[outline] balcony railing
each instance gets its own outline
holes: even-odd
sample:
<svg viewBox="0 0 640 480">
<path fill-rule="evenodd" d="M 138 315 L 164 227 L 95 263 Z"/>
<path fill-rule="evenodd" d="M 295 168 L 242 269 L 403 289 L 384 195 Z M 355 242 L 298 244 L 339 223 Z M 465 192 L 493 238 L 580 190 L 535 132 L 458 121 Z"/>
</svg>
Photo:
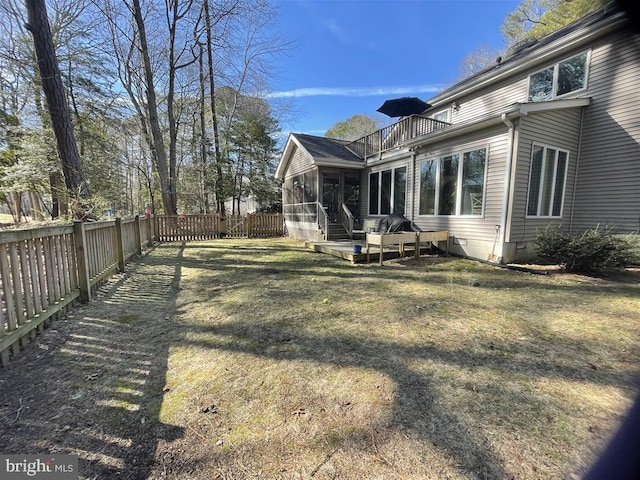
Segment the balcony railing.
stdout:
<svg viewBox="0 0 640 480">
<path fill-rule="evenodd" d="M 431 133 L 444 128 L 450 125 L 449 123 L 424 117 L 417 115 L 411 115 L 395 123 L 366 136 L 356 140 L 346 145 L 346 147 L 361 158 L 365 159 L 400 146 L 405 142 L 414 138 Z"/>
</svg>

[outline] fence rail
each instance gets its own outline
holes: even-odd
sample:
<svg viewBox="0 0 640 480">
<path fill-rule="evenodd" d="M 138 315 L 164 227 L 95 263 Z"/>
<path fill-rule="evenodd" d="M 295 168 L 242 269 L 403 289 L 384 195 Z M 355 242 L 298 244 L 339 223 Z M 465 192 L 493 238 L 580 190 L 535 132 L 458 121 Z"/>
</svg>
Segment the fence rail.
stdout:
<svg viewBox="0 0 640 480">
<path fill-rule="evenodd" d="M 260 215 L 248 215 L 246 220 L 247 226 L 246 225 L 247 235 L 250 238 L 280 236 L 284 235 L 284 218 L 282 214 L 262 214 Z"/>
<path fill-rule="evenodd" d="M 222 218 L 218 215 L 164 215 L 158 217 L 158 229 L 160 241 L 164 242 L 181 241 L 206 240 L 220 238 L 224 229 Z"/>
<path fill-rule="evenodd" d="M 284 231 L 284 218 L 282 214 L 250 214 L 246 216 L 231 216 L 223 217 L 217 215 L 189 215 L 157 216 L 159 239 L 162 242 L 203 240 L 214 239 L 223 237 L 240 238 L 267 237 L 282 236 Z"/>
<path fill-rule="evenodd" d="M 224 236 L 265 237 L 282 235 L 284 222 L 282 214 L 258 214 L 245 217 L 228 217 L 224 219 L 218 215 L 141 216 L 88 223 L 76 222 L 72 225 L 0 232 L 0 365 L 4 365 L 46 325 L 77 300 L 89 301 L 103 280 L 118 271 L 124 271 L 127 262 L 157 241 L 185 241 L 214 239 Z"/>
<path fill-rule="evenodd" d="M 72 226 L 67 226 L 9 232 L 0 235 L 0 279 L 2 295 L 0 309 L 0 362 L 3 366 L 8 362 L 10 353 L 17 354 L 21 346 L 25 346 L 53 315 L 65 308 L 79 296 L 75 257 L 74 231 Z"/>
</svg>

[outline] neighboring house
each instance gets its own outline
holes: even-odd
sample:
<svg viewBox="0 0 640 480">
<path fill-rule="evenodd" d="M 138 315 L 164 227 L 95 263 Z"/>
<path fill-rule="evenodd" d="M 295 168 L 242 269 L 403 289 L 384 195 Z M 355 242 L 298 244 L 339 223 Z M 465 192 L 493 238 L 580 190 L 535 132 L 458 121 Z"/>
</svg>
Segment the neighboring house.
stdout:
<svg viewBox="0 0 640 480">
<path fill-rule="evenodd" d="M 238 204 L 236 199 L 230 199 L 225 200 L 225 211 L 227 215 L 235 214 L 234 215 L 246 216 L 247 214 L 256 212 L 256 211 L 265 205 L 258 201 L 254 195 L 250 195 L 241 197 L 239 211 L 238 210 Z"/>
<path fill-rule="evenodd" d="M 536 231 L 549 225 L 560 225 L 571 233 L 599 225 L 612 227 L 620 233 L 637 233 L 640 227 L 640 36 L 631 28 L 625 14 L 615 4 L 591 14 L 538 41 L 519 46 L 495 64 L 452 86 L 429 100 L 430 107 L 420 115 L 409 116 L 380 131 L 350 143 L 291 133 L 276 174 L 284 181 L 283 204 L 289 234 L 298 238 L 327 238 L 327 223 L 338 222 L 351 229 L 347 207 L 359 225 L 364 218 L 380 218 L 391 212 L 402 213 L 424 230 L 448 230 L 452 253 L 504 263 L 524 260 L 532 256 Z"/>
</svg>

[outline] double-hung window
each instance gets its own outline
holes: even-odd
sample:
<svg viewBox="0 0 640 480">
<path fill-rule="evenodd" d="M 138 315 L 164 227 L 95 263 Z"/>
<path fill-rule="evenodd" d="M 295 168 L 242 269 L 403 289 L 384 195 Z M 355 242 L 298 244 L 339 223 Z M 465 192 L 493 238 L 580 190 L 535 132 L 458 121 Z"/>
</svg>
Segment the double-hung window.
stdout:
<svg viewBox="0 0 640 480">
<path fill-rule="evenodd" d="M 527 216 L 534 217 L 561 217 L 567 173 L 568 160 L 569 152 L 555 148 L 534 144 L 532 151 L 527 209 Z"/>
<path fill-rule="evenodd" d="M 587 74 L 588 52 L 583 53 L 557 63 L 545 69 L 530 75 L 529 80 L 528 102 L 537 102 L 549 100 L 569 93 L 581 90 L 586 88 L 587 80 Z"/>
<path fill-rule="evenodd" d="M 486 172 L 486 148 L 457 152 L 438 158 L 425 160 L 420 163 L 420 184 L 419 215 L 440 215 L 451 216 L 474 215 L 480 216 L 483 212 L 483 206 Z"/>
<path fill-rule="evenodd" d="M 369 215 L 387 215 L 392 213 L 405 214 L 406 201 L 407 167 L 399 167 L 397 168 L 384 170 L 377 172 L 369 173 Z"/>
</svg>

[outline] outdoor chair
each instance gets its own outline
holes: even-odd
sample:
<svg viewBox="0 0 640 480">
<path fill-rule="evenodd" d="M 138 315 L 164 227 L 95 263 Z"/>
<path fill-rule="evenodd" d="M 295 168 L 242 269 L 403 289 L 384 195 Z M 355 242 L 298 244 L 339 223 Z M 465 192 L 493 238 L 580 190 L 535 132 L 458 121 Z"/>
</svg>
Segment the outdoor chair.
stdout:
<svg viewBox="0 0 640 480">
<path fill-rule="evenodd" d="M 483 195 L 479 193 L 470 193 L 471 207 L 472 212 L 470 212 L 474 215 L 480 215 L 482 212 Z"/>
</svg>

